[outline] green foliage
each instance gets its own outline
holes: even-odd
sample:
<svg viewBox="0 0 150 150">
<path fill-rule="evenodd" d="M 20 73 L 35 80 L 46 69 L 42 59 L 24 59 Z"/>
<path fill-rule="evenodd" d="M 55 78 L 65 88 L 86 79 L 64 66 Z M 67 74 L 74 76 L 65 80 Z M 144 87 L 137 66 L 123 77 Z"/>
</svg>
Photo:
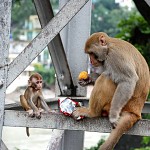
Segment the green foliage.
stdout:
<svg viewBox="0 0 150 150">
<path fill-rule="evenodd" d="M 11 30 L 13 37 L 14 40 L 18 40 L 18 35 L 21 34 L 21 29 L 25 29 L 26 28 L 25 25 L 25 21 L 28 21 L 29 20 L 29 16 L 31 15 L 35 15 L 37 14 L 36 11 L 33 1 L 34 0 L 12 0 L 12 13 L 11 28 L 12 26 Z M 56 0 L 50 0 L 53 8 L 54 9 L 58 8 L 58 2 L 60 1 Z"/>
<path fill-rule="evenodd" d="M 139 148 L 133 150 L 150 150 L 150 147 L 145 147 L 143 148 Z"/>
<path fill-rule="evenodd" d="M 104 139 L 101 139 L 96 146 L 92 146 L 91 148 L 85 150 L 98 150 L 99 148 L 105 141 Z"/>
<path fill-rule="evenodd" d="M 37 63 L 33 66 L 35 67 L 35 71 L 41 74 L 43 78 L 44 82 L 50 85 L 53 85 L 55 82 L 55 71 L 53 67 L 52 67 L 49 69 L 45 69 L 43 65 L 38 63 Z"/>
<path fill-rule="evenodd" d="M 142 37 L 137 37 L 133 34 L 136 34 L 134 33 L 136 28 L 140 30 L 141 33 L 146 34 L 150 34 L 150 27 L 149 25 L 139 13 L 135 8 L 130 14 L 128 18 L 124 19 L 122 19 L 118 25 L 119 29 L 120 29 L 120 33 L 115 36 L 118 38 L 120 38 L 127 41 L 131 41 L 131 39 L 136 38 L 140 40 L 141 41 L 139 44 L 139 42 L 135 42 L 134 46 L 138 49 L 145 58 L 147 62 L 149 65 L 150 67 L 150 52 L 149 48 L 150 46 L 150 42 L 146 42 L 147 38 L 146 40 L 141 38 Z M 142 40 L 143 42 L 142 44 Z"/>
<path fill-rule="evenodd" d="M 93 4 L 92 14 L 91 29 L 91 33 L 102 31 L 105 32 L 111 36 L 115 36 L 118 32 L 119 34 L 119 28 L 117 28 L 118 22 L 119 24 L 120 19 L 126 19 L 128 16 L 128 10 L 125 8 L 118 7 L 120 6 L 114 2 L 116 1 L 114 0 L 95 0 Z"/>
<path fill-rule="evenodd" d="M 33 0 L 13 0 L 12 3 L 12 27 L 15 28 L 22 28 L 24 26 L 25 20 L 28 20 L 30 15 L 33 14 L 31 15 L 36 15 L 36 13 L 34 5 L 32 1 Z"/>
<path fill-rule="evenodd" d="M 129 16 L 127 18 L 123 19 L 121 19 L 118 25 L 119 29 L 120 27 L 120 33 L 115 37 L 119 37 L 125 40 L 129 41 L 133 34 L 133 32 L 135 28 L 135 27 L 139 27 L 141 31 L 141 32 L 146 33 L 150 33 L 150 28 L 148 24 L 145 20 L 136 9 L 134 9 L 128 14 Z"/>
<path fill-rule="evenodd" d="M 150 150 L 149 144 L 150 142 L 150 137 L 143 137 L 142 143 L 143 147 L 144 148 L 138 148 L 133 150 Z"/>
<path fill-rule="evenodd" d="M 148 137 L 143 137 L 143 139 L 142 143 L 147 145 L 148 144 L 150 143 L 150 138 Z"/>
<path fill-rule="evenodd" d="M 13 37 L 14 40 L 18 40 L 18 35 L 21 34 L 21 29 L 25 28 L 25 20 L 28 20 L 30 15 L 36 15 L 35 7 L 34 6 L 32 0 L 12 0 L 12 11 L 11 30 Z"/>
<path fill-rule="evenodd" d="M 59 4 L 59 0 L 50 0 L 51 4 L 53 8 L 54 9 L 58 9 Z"/>
</svg>

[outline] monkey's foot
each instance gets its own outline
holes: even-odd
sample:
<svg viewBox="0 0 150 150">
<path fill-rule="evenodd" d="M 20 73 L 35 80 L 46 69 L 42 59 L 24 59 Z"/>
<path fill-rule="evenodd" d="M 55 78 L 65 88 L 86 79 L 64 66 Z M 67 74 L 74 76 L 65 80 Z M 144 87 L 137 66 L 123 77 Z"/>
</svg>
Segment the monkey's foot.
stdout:
<svg viewBox="0 0 150 150">
<path fill-rule="evenodd" d="M 38 109 L 40 113 L 45 111 L 43 110 L 45 109 L 40 108 Z"/>
<path fill-rule="evenodd" d="M 80 116 L 89 117 L 88 112 L 89 114 L 89 110 L 85 107 L 78 107 L 74 112 L 73 110 L 72 116 L 76 119 L 80 117 Z"/>
<path fill-rule="evenodd" d="M 32 109 L 29 110 L 25 112 L 28 112 L 29 117 L 35 117 L 35 115 Z"/>
<path fill-rule="evenodd" d="M 109 120 L 111 124 L 113 129 L 115 129 L 118 123 L 120 116 L 116 115 L 118 114 L 113 114 L 111 113 L 109 117 Z"/>
<path fill-rule="evenodd" d="M 51 110 L 51 109 L 47 112 L 52 113 L 56 113 L 56 110 Z"/>
<path fill-rule="evenodd" d="M 41 113 L 42 112 L 39 111 L 35 112 L 35 115 L 37 119 L 40 119 L 41 117 Z"/>
</svg>

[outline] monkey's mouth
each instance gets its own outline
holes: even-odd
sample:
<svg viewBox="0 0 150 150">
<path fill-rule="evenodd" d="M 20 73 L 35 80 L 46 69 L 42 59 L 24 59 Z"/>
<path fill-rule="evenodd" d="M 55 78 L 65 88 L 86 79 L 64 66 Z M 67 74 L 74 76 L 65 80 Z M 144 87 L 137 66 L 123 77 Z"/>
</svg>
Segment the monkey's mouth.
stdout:
<svg viewBox="0 0 150 150">
<path fill-rule="evenodd" d="M 96 67 L 100 66 L 100 63 L 91 64 L 94 65 L 92 66 Z"/>
<path fill-rule="evenodd" d="M 34 89 L 36 90 L 41 90 L 41 87 L 37 87 L 37 88 Z"/>
</svg>

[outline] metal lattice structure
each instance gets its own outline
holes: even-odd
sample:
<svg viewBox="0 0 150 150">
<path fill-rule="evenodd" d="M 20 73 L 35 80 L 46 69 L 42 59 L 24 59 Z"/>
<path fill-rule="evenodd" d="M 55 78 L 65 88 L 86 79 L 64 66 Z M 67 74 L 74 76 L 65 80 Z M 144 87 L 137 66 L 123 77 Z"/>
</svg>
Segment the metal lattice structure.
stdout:
<svg viewBox="0 0 150 150">
<path fill-rule="evenodd" d="M 88 102 L 84 96 L 86 96 L 85 88 L 77 87 L 76 78 L 79 72 L 87 68 L 87 59 L 81 51 L 83 47 L 85 41 L 89 35 L 90 31 L 90 16 L 91 0 L 61 0 L 60 3 L 61 9 L 54 17 L 51 5 L 49 0 L 35 0 L 33 1 L 35 5 L 37 12 L 42 28 L 41 32 L 30 43 L 19 55 L 12 63 L 8 64 L 9 44 L 11 9 L 11 0 L 0 0 L 0 56 L 1 60 L 0 65 L 0 130 L 0 137 L 2 137 L 2 130 L 3 126 L 20 127 L 41 128 L 60 129 L 63 131 L 57 131 L 55 138 L 56 138 L 58 134 L 61 139 L 57 142 L 62 144 L 60 148 L 60 144 L 54 149 L 67 150 L 74 150 L 83 148 L 83 143 L 84 131 L 109 132 L 111 131 L 111 126 L 108 120 L 103 118 L 88 119 L 78 122 L 74 120 L 59 113 L 57 114 L 43 114 L 40 120 L 33 118 L 29 118 L 26 112 L 22 111 L 20 105 L 17 104 L 13 105 L 5 105 L 5 97 L 6 89 L 26 68 L 42 51 L 47 45 L 52 59 L 57 76 L 57 80 L 59 89 L 59 95 L 64 96 L 68 96 L 72 97 L 78 101 L 82 101 L 86 106 Z M 135 124 L 135 125 L 127 134 L 137 135 L 141 135 L 150 136 L 150 120 L 142 120 Z M 57 103 L 58 97 L 48 100 L 48 102 L 52 108 L 58 108 Z M 149 113 L 149 105 L 150 104 L 146 103 L 143 110 L 143 113 Z M 6 145 L 1 140 L 1 150 L 7 150 Z M 60 37 L 60 32 L 61 32 L 62 41 Z M 50 149 L 53 150 L 52 146 Z"/>
</svg>

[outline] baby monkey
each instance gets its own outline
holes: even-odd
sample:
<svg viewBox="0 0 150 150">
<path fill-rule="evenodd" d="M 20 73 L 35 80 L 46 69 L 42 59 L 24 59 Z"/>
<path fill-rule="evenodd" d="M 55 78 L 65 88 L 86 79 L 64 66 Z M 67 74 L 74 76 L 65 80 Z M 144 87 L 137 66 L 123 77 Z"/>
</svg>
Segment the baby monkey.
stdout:
<svg viewBox="0 0 150 150">
<path fill-rule="evenodd" d="M 23 108 L 26 112 L 28 112 L 30 117 L 35 117 L 39 119 L 41 118 L 41 112 L 45 111 L 47 112 L 51 112 L 51 110 L 47 104 L 46 103 L 43 96 L 42 91 L 42 84 L 43 80 L 41 75 L 37 73 L 35 73 L 31 75 L 28 81 L 28 86 L 26 90 L 25 91 L 24 95 L 20 95 L 20 101 Z"/>
</svg>

